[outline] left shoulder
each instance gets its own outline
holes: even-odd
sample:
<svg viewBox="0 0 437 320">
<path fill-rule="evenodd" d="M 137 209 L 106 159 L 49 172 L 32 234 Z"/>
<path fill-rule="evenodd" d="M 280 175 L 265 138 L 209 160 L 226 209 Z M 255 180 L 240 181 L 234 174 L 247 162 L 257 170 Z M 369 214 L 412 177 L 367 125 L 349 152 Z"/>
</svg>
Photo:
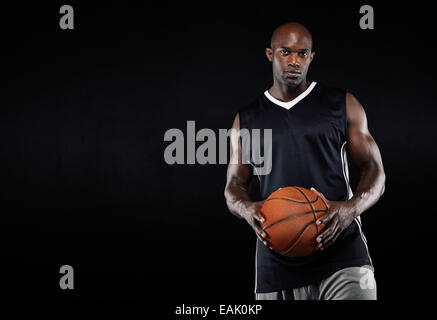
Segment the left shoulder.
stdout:
<svg viewBox="0 0 437 320">
<path fill-rule="evenodd" d="M 317 82 L 317 86 L 319 91 L 325 94 L 330 95 L 339 95 L 344 97 L 344 96 L 347 91 L 345 88 L 343 88 L 327 84 L 323 82 Z"/>
<path fill-rule="evenodd" d="M 349 125 L 353 125 L 353 124 L 357 125 L 362 126 L 367 124 L 367 120 L 365 112 L 363 106 L 353 94 L 349 92 L 346 92 L 346 109 L 347 121 Z"/>
<path fill-rule="evenodd" d="M 317 82 L 316 89 L 317 95 L 322 103 L 326 106 L 330 106 L 335 109 L 338 108 L 343 109 L 345 104 L 346 89 L 338 87 L 321 82 Z"/>
<path fill-rule="evenodd" d="M 347 91 L 346 92 L 346 105 L 357 106 L 357 105 L 362 107 L 361 103 L 358 100 L 351 92 Z"/>
</svg>

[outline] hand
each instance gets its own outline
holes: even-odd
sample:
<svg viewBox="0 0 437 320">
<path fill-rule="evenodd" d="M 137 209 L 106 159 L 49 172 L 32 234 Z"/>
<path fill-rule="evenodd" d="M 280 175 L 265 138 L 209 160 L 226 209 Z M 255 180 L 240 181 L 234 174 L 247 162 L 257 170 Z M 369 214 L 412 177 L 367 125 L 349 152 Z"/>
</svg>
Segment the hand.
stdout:
<svg viewBox="0 0 437 320">
<path fill-rule="evenodd" d="M 268 247 L 272 249 L 270 244 L 267 239 L 268 235 L 261 227 L 261 223 L 266 220 L 262 214 L 261 209 L 265 201 L 252 202 L 248 201 L 245 203 L 245 207 L 243 215 L 244 218 L 247 222 L 253 229 L 260 240 Z"/>
<path fill-rule="evenodd" d="M 352 222 L 356 215 L 356 211 L 353 205 L 350 201 L 330 201 L 326 199 L 324 195 L 313 188 L 310 189 L 321 198 L 327 205 L 328 209 L 326 214 L 315 222 L 319 225 L 323 224 L 327 225 L 323 232 L 316 239 L 318 243 L 316 250 L 323 250 L 325 249 L 334 243 L 342 231 L 346 229 Z"/>
</svg>

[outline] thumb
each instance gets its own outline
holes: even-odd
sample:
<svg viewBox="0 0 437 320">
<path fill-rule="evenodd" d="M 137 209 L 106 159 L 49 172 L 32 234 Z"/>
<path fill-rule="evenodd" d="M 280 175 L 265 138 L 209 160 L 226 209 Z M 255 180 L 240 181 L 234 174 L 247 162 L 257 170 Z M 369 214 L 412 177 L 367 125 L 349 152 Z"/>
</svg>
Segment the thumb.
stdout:
<svg viewBox="0 0 437 320">
<path fill-rule="evenodd" d="M 327 207 L 329 210 L 330 206 L 330 203 L 322 193 L 318 191 L 313 187 L 311 187 L 310 190 L 315 194 L 320 197 Z"/>
</svg>

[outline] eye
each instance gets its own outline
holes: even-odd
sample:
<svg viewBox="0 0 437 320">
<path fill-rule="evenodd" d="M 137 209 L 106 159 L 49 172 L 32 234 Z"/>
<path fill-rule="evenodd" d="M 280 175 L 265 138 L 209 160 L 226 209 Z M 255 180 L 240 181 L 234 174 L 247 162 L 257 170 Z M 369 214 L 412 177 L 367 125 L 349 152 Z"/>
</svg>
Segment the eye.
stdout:
<svg viewBox="0 0 437 320">
<path fill-rule="evenodd" d="M 285 49 L 281 49 L 280 52 L 281 54 L 285 55 L 289 53 L 289 50 Z"/>
<path fill-rule="evenodd" d="M 304 57 L 308 56 L 308 52 L 306 51 L 302 51 L 304 52 L 300 52 L 300 55 Z"/>
</svg>

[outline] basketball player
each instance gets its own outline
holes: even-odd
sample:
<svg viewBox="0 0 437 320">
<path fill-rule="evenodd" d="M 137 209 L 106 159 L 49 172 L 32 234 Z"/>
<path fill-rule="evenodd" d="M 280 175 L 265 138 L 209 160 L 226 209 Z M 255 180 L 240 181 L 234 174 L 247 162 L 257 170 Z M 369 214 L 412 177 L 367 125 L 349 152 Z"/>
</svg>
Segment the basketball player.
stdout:
<svg viewBox="0 0 437 320">
<path fill-rule="evenodd" d="M 366 114 L 358 100 L 350 92 L 319 83 L 307 81 L 307 73 L 315 54 L 312 50 L 312 35 L 302 24 L 288 23 L 278 27 L 272 34 L 271 47 L 264 50 L 268 59 L 272 64 L 273 85 L 249 105 L 239 110 L 233 122 L 233 129 L 272 129 L 272 169 L 268 175 L 258 175 L 261 199 L 265 200 L 271 193 L 281 187 L 298 186 L 308 188 L 325 199 L 328 205 L 328 213 L 316 222 L 326 224 L 326 229 L 317 238 L 317 252 L 305 257 L 286 257 L 271 250 L 267 236 L 260 226 L 263 219 L 261 208 L 264 201 L 251 201 L 248 189 L 255 165 L 253 161 L 242 163 L 242 151 L 241 140 L 234 133 L 231 138 L 233 153 L 228 169 L 225 196 L 227 205 L 231 213 L 247 222 L 257 233 L 255 295 L 256 299 L 263 300 L 339 299 L 376 300 L 376 285 L 373 274 L 373 267 L 361 226 L 360 215 L 378 201 L 385 189 L 385 175 L 379 150 L 367 127 Z M 346 147 L 360 172 L 360 180 L 354 195 L 349 187 Z"/>
</svg>

